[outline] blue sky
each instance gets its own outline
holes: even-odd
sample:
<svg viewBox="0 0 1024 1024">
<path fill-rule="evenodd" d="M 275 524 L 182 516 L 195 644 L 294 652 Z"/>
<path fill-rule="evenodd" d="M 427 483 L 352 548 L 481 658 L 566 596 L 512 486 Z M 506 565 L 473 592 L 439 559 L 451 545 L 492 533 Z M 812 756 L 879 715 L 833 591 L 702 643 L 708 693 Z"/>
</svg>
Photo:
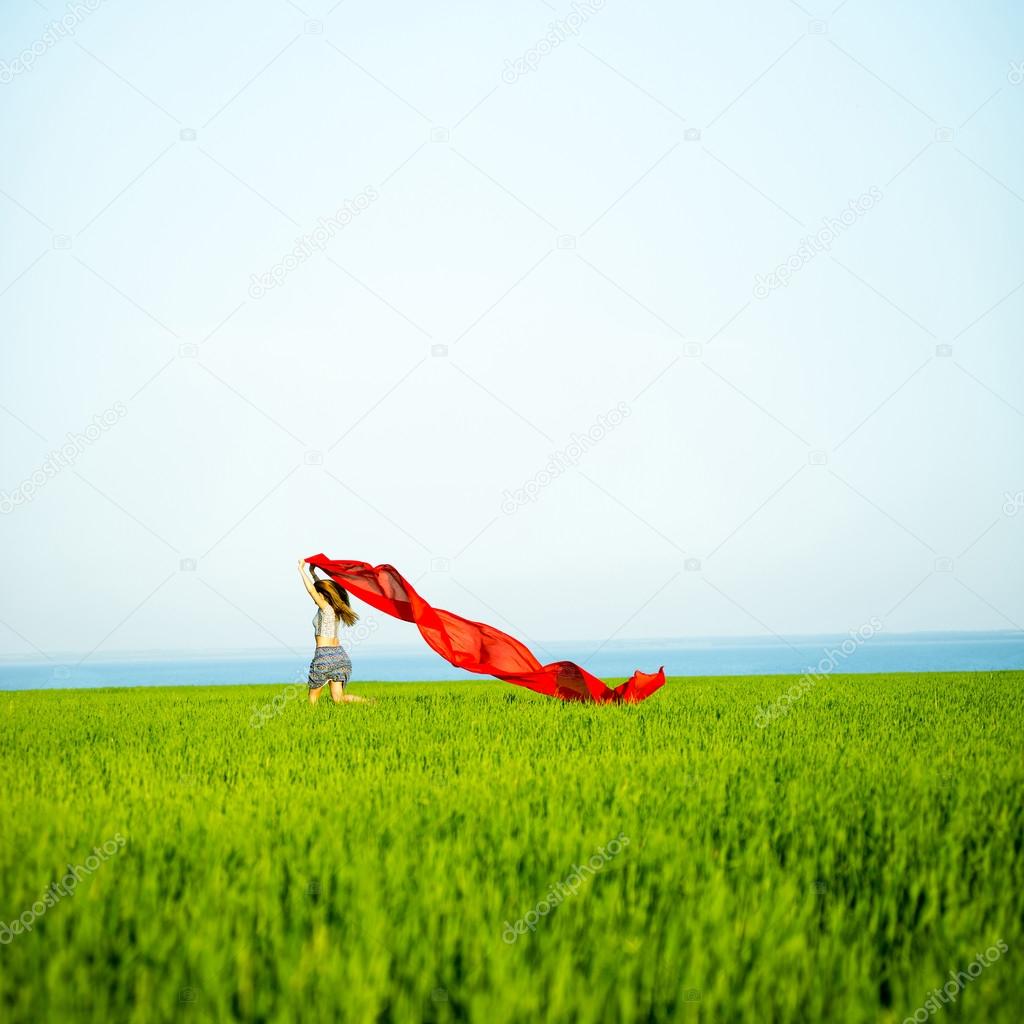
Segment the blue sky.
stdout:
<svg viewBox="0 0 1024 1024">
<path fill-rule="evenodd" d="M 317 552 L 398 565 L 432 601 L 531 639 L 841 633 L 878 617 L 889 631 L 1020 628 L 1024 620 L 1024 409 L 1020 323 L 1024 305 L 1024 15 L 1012 3 L 746 2 L 707 4 L 451 4 L 255 3 L 59 6 L 49 1 L 6 5 L 0 19 L 0 121 L 10 154 L 0 170 L 0 549 L 7 579 L 0 601 L 0 652 L 12 655 L 307 645 L 310 608 L 293 574 L 297 557 Z M 80 438 L 64 464 L 45 465 L 71 434 Z M 400 624 L 382 623 L 382 643 L 412 639 Z M 573 442 L 600 433 L 576 459 Z"/>
</svg>

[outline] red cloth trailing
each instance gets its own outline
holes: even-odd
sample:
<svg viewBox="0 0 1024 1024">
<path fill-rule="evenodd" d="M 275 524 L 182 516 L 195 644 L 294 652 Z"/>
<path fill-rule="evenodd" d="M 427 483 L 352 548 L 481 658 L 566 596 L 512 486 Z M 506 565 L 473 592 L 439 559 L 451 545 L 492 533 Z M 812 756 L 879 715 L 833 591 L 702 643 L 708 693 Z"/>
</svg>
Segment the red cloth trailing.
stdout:
<svg viewBox="0 0 1024 1024">
<path fill-rule="evenodd" d="M 322 553 L 305 559 L 309 564 L 320 569 L 349 592 L 380 611 L 402 620 L 415 623 L 427 644 L 451 664 L 471 672 L 492 675 L 504 681 L 564 700 L 603 703 L 638 703 L 651 695 L 665 683 L 664 668 L 653 674 L 636 671 L 630 679 L 614 688 L 572 662 L 564 661 L 542 666 L 530 650 L 521 642 L 492 626 L 472 621 L 427 603 L 395 568 L 389 565 L 372 566 L 365 562 L 329 559 Z"/>
</svg>

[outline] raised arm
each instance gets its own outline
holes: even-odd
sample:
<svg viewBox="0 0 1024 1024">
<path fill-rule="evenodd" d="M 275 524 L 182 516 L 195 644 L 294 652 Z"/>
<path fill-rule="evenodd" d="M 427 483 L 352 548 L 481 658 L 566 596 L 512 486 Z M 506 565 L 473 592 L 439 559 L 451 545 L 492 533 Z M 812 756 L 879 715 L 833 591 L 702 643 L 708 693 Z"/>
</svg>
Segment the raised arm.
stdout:
<svg viewBox="0 0 1024 1024">
<path fill-rule="evenodd" d="M 319 607 L 324 608 L 328 606 L 328 602 L 314 588 L 315 578 L 312 574 L 311 567 L 302 558 L 298 562 L 298 570 L 306 590 L 309 595 Z"/>
</svg>

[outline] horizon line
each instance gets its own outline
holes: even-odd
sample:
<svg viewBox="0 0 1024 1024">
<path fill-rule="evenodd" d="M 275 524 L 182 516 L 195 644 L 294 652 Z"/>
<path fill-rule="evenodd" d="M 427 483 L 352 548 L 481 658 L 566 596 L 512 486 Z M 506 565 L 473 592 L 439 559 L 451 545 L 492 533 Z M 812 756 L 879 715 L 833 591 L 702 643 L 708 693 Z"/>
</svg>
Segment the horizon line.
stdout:
<svg viewBox="0 0 1024 1024">
<path fill-rule="evenodd" d="M 304 657 L 311 645 L 287 653 L 276 647 L 246 648 L 126 649 L 106 652 L 96 659 L 76 651 L 57 651 L 50 654 L 0 653 L 0 664 L 32 664 L 66 660 L 102 662 L 104 658 L 112 660 L 198 660 L 219 657 Z M 783 645 L 790 641 L 832 640 L 849 636 L 852 630 L 842 633 L 832 632 L 776 634 L 723 634 L 623 639 L 619 638 L 601 643 L 600 649 L 644 646 L 710 644 L 762 644 L 768 646 Z M 923 630 L 889 633 L 880 630 L 871 640 L 921 639 L 942 642 L 942 638 L 997 638 L 1024 637 L 1024 630 L 1007 628 L 1000 630 Z M 383 644 L 361 651 L 361 657 L 371 657 L 376 653 L 392 655 L 423 652 L 421 643 Z M 591 639 L 533 640 L 534 647 L 576 645 L 586 646 L 597 642 Z"/>
</svg>

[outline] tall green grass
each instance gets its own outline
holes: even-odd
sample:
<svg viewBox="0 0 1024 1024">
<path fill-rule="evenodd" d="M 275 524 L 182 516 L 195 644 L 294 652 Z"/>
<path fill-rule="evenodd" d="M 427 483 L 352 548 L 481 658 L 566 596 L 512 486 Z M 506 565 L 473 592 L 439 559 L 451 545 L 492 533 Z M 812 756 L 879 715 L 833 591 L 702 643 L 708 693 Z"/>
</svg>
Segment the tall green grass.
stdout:
<svg viewBox="0 0 1024 1024">
<path fill-rule="evenodd" d="M 1009 950 L 934 1015 L 937 1020 L 1018 1023 L 1024 1003 L 1024 673 L 832 677 L 794 703 L 787 715 L 759 729 L 754 721 L 795 679 L 677 679 L 640 707 L 567 706 L 500 684 L 364 684 L 354 689 L 379 698 L 374 705 L 309 706 L 294 699 L 257 727 L 251 712 L 284 688 L 236 687 L 6 693 L 0 696 L 0 921 L 10 924 L 103 842 L 127 841 L 0 949 L 0 1019 L 8 1021 L 574 1021 L 901 1022 L 977 955 L 1002 940 Z M 556 885 L 620 834 L 629 842 L 512 942 L 507 925 L 526 918 Z"/>
</svg>

